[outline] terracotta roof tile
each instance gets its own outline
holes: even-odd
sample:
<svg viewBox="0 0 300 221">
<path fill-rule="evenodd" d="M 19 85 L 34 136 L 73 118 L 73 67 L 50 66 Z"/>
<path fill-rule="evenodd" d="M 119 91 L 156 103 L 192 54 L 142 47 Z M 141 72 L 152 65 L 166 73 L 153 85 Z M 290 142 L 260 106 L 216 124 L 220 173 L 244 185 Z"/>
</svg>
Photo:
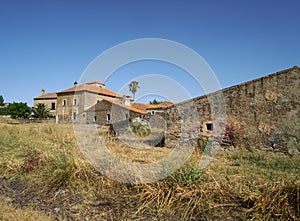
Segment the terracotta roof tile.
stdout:
<svg viewBox="0 0 300 221">
<path fill-rule="evenodd" d="M 124 104 L 114 100 L 108 99 L 104 98 L 106 99 L 102 99 L 104 100 L 111 103 L 119 106 L 124 108 L 138 113 L 143 114 L 145 115 L 146 113 L 146 111 L 141 109 L 139 109 L 135 107 L 127 105 Z"/>
<path fill-rule="evenodd" d="M 100 84 L 105 86 L 105 84 L 96 80 L 91 80 L 93 81 L 87 82 L 85 83 L 89 85 L 90 84 Z"/>
<path fill-rule="evenodd" d="M 51 99 L 56 99 L 57 97 L 57 93 L 55 92 L 51 92 L 53 93 L 47 93 L 39 96 L 33 99 L 36 100 Z"/>
<path fill-rule="evenodd" d="M 131 105 L 131 106 L 138 109 L 146 111 L 148 104 L 138 103 L 136 102 Z"/>
<path fill-rule="evenodd" d="M 82 91 L 86 91 L 99 94 L 106 95 L 112 97 L 119 97 L 121 98 L 122 96 L 108 89 L 104 88 L 100 88 L 96 86 L 89 85 L 85 83 L 65 90 L 58 92 L 58 94 L 68 93 L 72 93 Z"/>
</svg>

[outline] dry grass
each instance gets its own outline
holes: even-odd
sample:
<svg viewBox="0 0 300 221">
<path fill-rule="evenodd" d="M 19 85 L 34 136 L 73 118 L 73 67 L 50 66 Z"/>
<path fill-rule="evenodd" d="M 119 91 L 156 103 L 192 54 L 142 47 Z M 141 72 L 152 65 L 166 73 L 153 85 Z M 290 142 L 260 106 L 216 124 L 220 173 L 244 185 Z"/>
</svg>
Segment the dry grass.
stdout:
<svg viewBox="0 0 300 221">
<path fill-rule="evenodd" d="M 52 221 L 56 220 L 50 215 L 43 212 L 37 211 L 31 208 L 22 209 L 18 208 L 17 208 L 8 202 L 7 202 L 6 198 L 4 198 L 0 196 L 0 220 L 5 221 L 13 221 L 11 220 L 18 221 L 35 221 L 39 220 L 48 221 Z"/>
<path fill-rule="evenodd" d="M 35 214 L 42 214 L 30 208 L 46 211 L 58 219 L 81 220 L 86 217 L 92 220 L 102 219 L 107 220 L 212 220 L 220 219 L 239 220 L 251 219 L 256 220 L 296 220 L 300 218 L 300 174 L 300 161 L 299 154 L 291 157 L 268 152 L 249 152 L 242 150 L 234 152 L 219 152 L 214 160 L 203 170 L 199 170 L 198 163 L 201 153 L 197 150 L 185 165 L 173 175 L 156 183 L 131 185 L 112 180 L 100 174 L 85 160 L 76 143 L 71 125 L 39 124 L 20 125 L 0 123 L 0 173 L 1 181 L 5 180 L 5 185 L 10 186 L 10 192 L 5 187 L 0 188 L 0 195 L 14 199 L 14 205 L 8 204 L 3 201 L 0 210 L 3 219 L 18 220 L 19 214 L 35 219 Z M 163 148 L 141 149 L 131 148 L 124 144 L 116 143 L 109 143 L 107 148 L 115 155 L 129 162 L 142 163 L 150 163 L 160 159 L 169 154 L 171 150 Z M 15 210 L 15 206 L 22 208 Z"/>
</svg>

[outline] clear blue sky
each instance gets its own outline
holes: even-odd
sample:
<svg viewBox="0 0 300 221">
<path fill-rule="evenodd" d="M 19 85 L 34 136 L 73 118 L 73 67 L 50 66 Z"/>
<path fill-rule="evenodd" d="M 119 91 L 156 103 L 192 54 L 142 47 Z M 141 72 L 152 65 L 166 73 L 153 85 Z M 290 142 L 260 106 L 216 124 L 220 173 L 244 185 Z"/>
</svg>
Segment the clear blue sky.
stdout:
<svg viewBox="0 0 300 221">
<path fill-rule="evenodd" d="M 0 68 L 1 78 L 0 95 L 3 95 L 6 102 L 26 102 L 32 106 L 34 97 L 40 95 L 41 88 L 45 88 L 47 92 L 58 91 L 72 86 L 74 81 L 79 80 L 81 75 L 89 63 L 102 52 L 122 42 L 140 38 L 163 38 L 179 42 L 193 49 L 203 57 L 214 71 L 222 87 L 226 87 L 300 64 L 300 2 L 296 0 L 277 1 L 265 0 L 240 0 L 180 1 L 158 0 L 122 0 L 118 1 L 110 0 L 89 0 L 85 1 L 71 0 L 0 0 Z M 153 74 L 159 72 L 160 65 L 148 64 L 144 66 L 139 64 L 134 68 L 137 72 Z M 118 91 L 125 86 L 116 79 L 106 81 L 107 88 Z M 180 75 L 180 70 L 176 71 L 163 66 L 162 72 L 171 72 L 175 75 Z M 201 91 L 191 90 L 191 96 L 201 95 Z M 181 81 L 184 85 L 185 78 Z"/>
</svg>

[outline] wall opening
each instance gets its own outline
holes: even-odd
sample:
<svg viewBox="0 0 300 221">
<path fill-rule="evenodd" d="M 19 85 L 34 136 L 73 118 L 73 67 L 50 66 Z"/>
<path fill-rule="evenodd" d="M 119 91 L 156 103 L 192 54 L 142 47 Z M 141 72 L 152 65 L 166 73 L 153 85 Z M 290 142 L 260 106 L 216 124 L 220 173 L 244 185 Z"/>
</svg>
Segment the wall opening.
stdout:
<svg viewBox="0 0 300 221">
<path fill-rule="evenodd" d="M 56 106 L 54 101 L 52 104 L 51 102 L 51 110 L 55 110 L 56 107 L 54 106 Z"/>
<path fill-rule="evenodd" d="M 209 131 L 213 131 L 213 123 L 206 123 L 206 130 Z"/>
<path fill-rule="evenodd" d="M 109 121 L 110 121 L 111 117 L 110 118 L 110 114 L 107 114 L 106 116 L 106 120 Z"/>
</svg>

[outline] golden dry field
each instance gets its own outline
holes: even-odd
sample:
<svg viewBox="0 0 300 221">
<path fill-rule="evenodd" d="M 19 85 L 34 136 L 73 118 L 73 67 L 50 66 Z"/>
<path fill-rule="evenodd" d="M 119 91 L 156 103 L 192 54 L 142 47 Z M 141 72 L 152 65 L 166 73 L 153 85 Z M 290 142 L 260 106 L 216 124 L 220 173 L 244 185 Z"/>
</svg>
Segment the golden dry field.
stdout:
<svg viewBox="0 0 300 221">
<path fill-rule="evenodd" d="M 15 124 L 11 121 L 3 120 L 0 125 L 0 220 L 172 220 L 300 220 L 300 154 L 292 156 L 259 150 L 252 148 L 252 152 L 238 148 L 230 152 L 220 151 L 209 165 L 205 169 L 199 170 L 198 161 L 202 154 L 200 150 L 195 150 L 191 157 L 182 168 L 172 175 L 155 183 L 141 184 L 128 184 L 115 181 L 104 176 L 96 170 L 86 161 L 77 145 L 72 125 L 60 124 Z M 109 150 L 115 155 L 129 162 L 142 163 L 150 163 L 162 158 L 170 153 L 171 149 L 158 147 L 145 149 L 132 148 L 119 142 L 114 141 L 108 144 Z"/>
</svg>

